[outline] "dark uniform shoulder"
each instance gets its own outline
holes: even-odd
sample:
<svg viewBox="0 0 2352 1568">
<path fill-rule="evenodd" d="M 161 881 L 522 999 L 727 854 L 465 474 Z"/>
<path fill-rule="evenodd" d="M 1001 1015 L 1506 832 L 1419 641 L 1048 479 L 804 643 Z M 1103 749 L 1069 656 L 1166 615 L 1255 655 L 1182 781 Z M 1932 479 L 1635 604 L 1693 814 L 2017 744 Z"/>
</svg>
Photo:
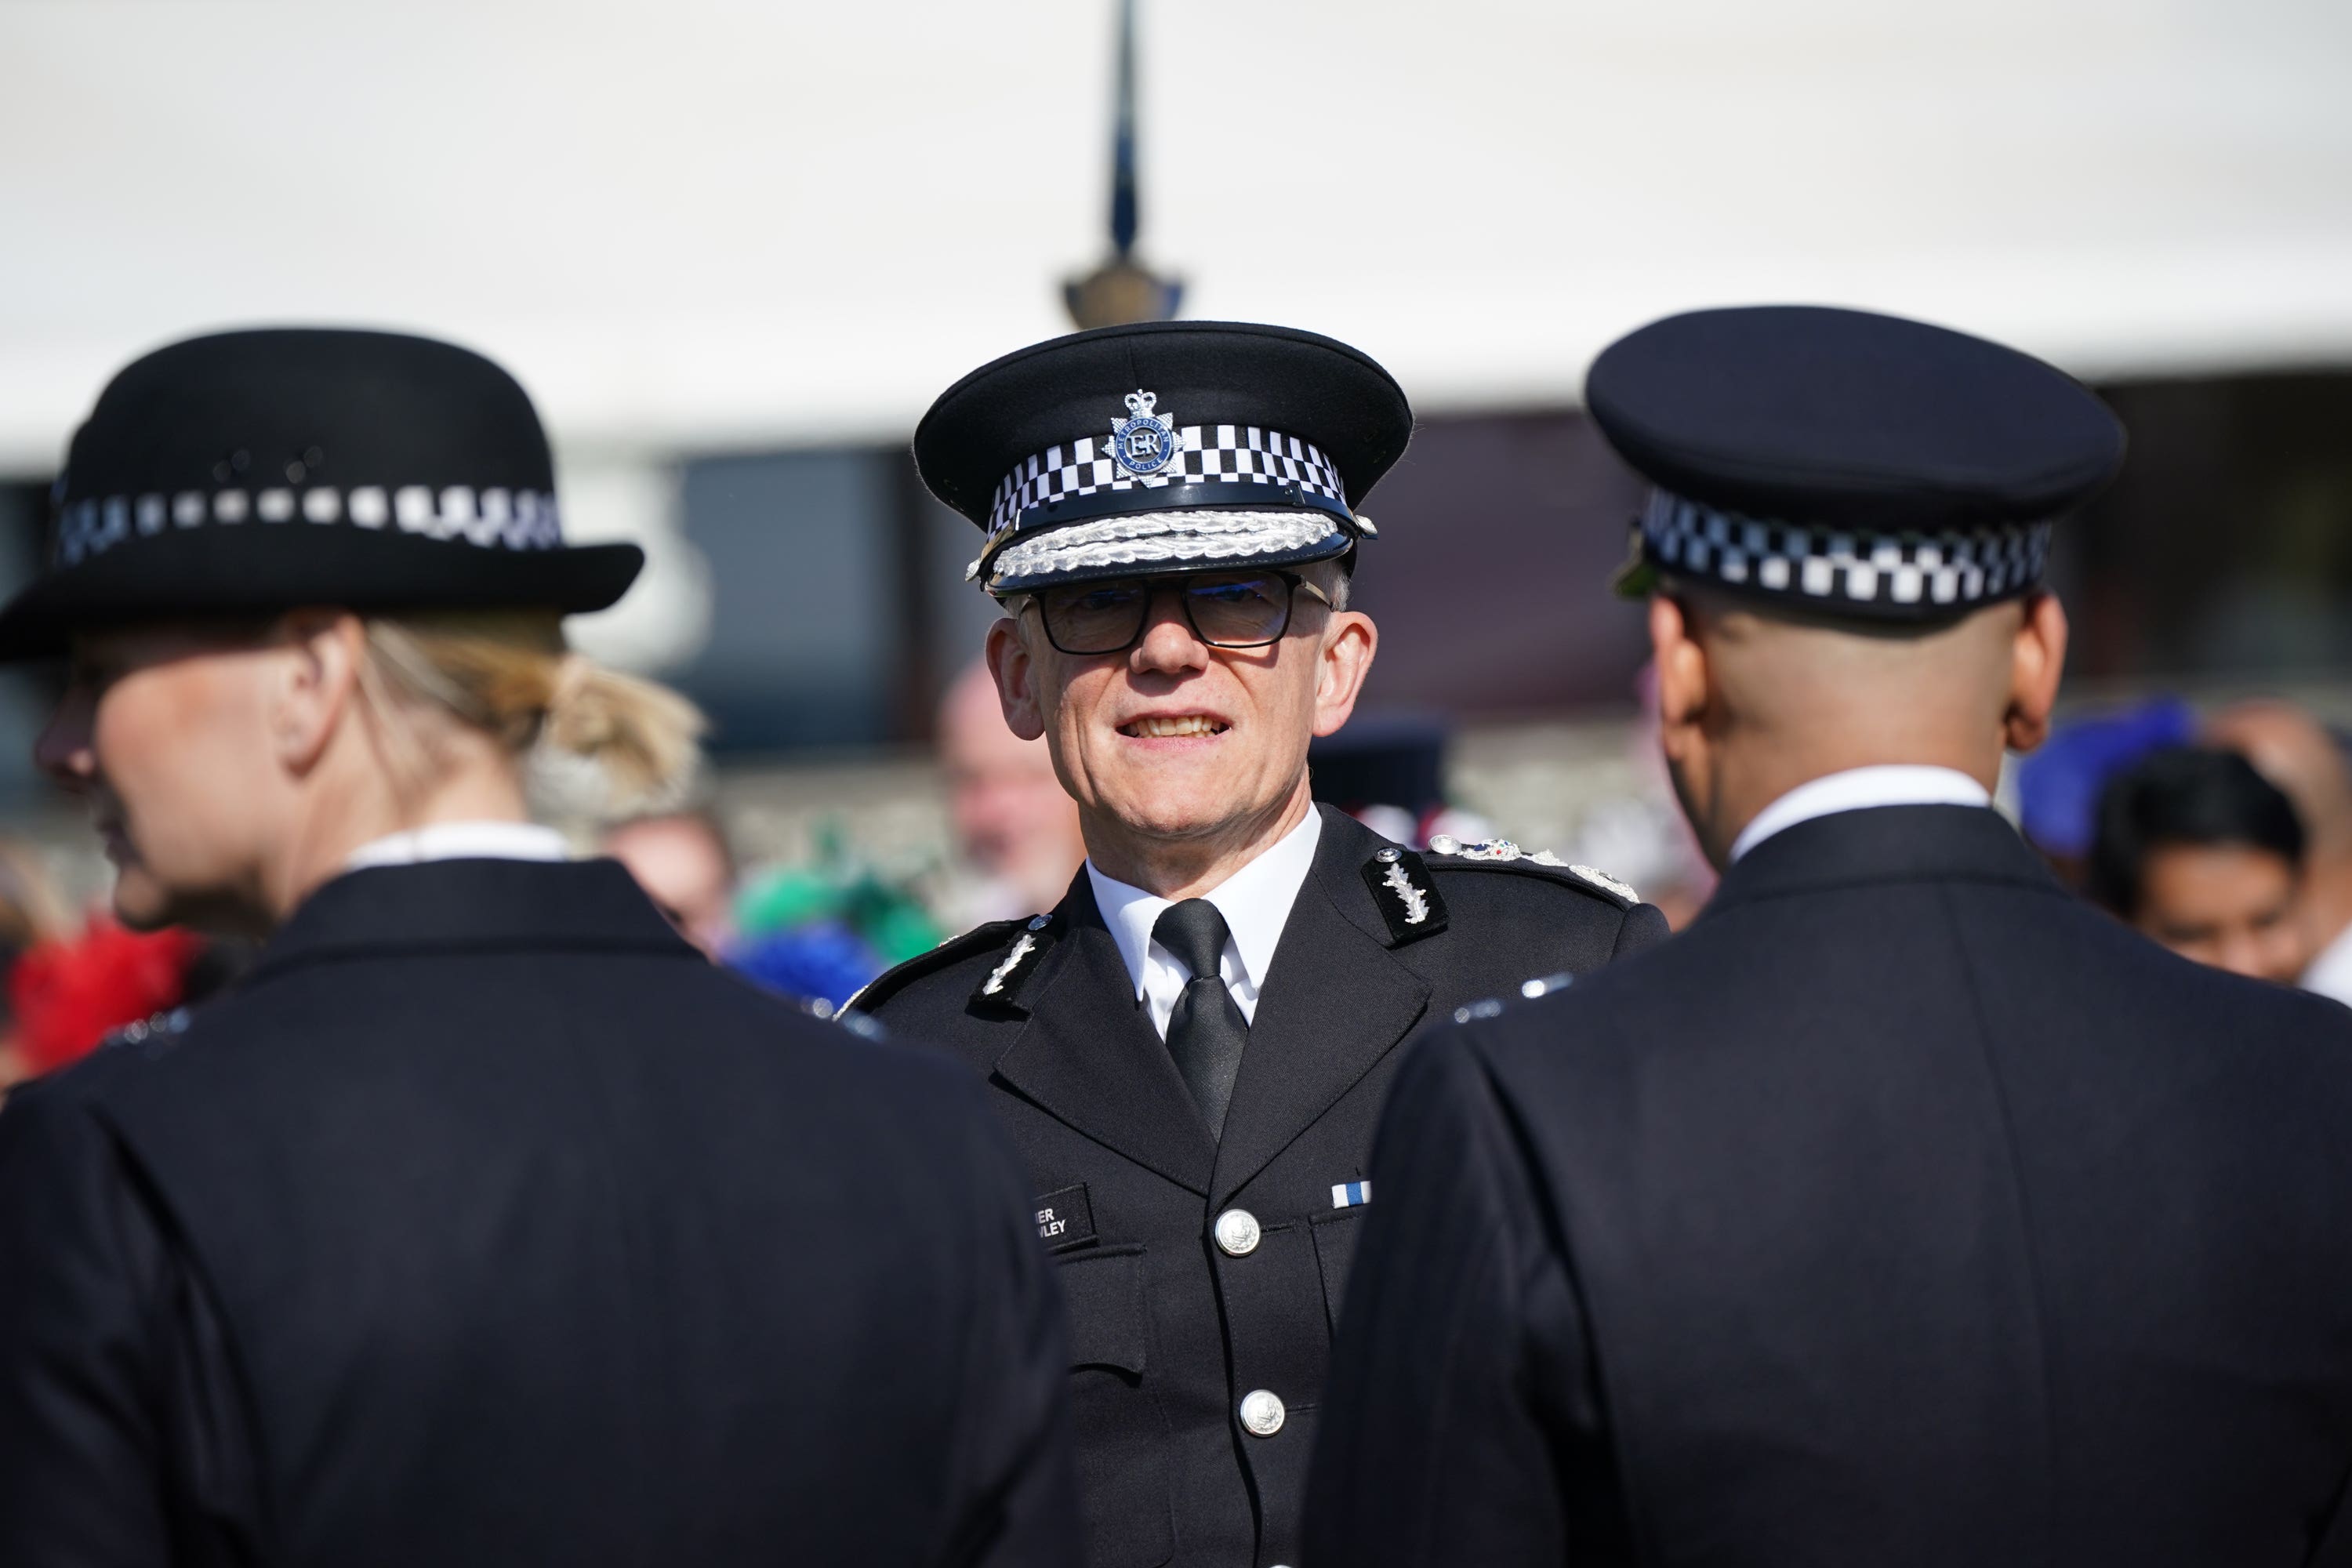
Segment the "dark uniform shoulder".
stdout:
<svg viewBox="0 0 2352 1568">
<path fill-rule="evenodd" d="M 54 1106 L 70 1103 L 94 1104 L 105 1101 L 116 1087 L 139 1077 L 143 1067 L 175 1053 L 192 1018 L 188 1008 L 179 1008 L 129 1024 L 110 1033 L 86 1055 L 68 1065 L 12 1089 L 6 1099 L 30 1106 L 37 1100 Z"/>
<path fill-rule="evenodd" d="M 927 952 L 896 966 L 866 985 L 845 1003 L 841 1013 L 872 1015 L 896 998 L 937 977 L 950 977 L 941 982 L 952 985 L 961 981 L 964 970 L 988 960 L 986 971 L 977 986 L 985 988 L 992 974 L 1002 991 L 1014 970 L 1024 968 L 1034 953 L 1041 949 L 1043 935 L 1053 923 L 1053 916 L 1040 914 L 1026 918 L 989 922 L 950 939 Z"/>
</svg>

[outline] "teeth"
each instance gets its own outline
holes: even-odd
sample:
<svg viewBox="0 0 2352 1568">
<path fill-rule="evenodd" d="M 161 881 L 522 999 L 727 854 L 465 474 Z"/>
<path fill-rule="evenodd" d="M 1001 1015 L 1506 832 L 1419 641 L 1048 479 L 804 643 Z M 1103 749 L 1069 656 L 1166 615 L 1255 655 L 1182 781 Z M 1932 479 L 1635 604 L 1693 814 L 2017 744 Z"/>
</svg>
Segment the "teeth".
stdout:
<svg viewBox="0 0 2352 1568">
<path fill-rule="evenodd" d="M 1131 732 L 1140 737 L 1169 738 L 1215 734 L 1224 727 L 1202 715 L 1186 715 L 1179 717 L 1149 717 L 1137 720 L 1128 726 Z"/>
</svg>

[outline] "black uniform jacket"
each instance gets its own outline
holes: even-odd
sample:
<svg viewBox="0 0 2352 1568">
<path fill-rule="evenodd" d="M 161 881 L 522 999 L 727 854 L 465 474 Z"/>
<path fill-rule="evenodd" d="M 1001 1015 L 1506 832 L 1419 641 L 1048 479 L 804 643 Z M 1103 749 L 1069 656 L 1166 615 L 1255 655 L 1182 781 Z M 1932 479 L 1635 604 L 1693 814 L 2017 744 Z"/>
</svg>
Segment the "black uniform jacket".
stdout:
<svg viewBox="0 0 2352 1568">
<path fill-rule="evenodd" d="M 1307 1562 L 1321 1567 L 1591 1563 L 2027 1567 L 2302 1564 L 2352 1468 L 2352 1016 L 2334 1003 L 2190 965 L 2064 893 L 1992 811 L 1900 805 L 1820 817 L 1768 839 L 1730 870 L 1708 910 L 1672 944 L 1556 994 L 1431 1037 L 1404 1067 L 1373 1164 L 1381 1196 L 1359 1258 L 1311 1494 Z"/>
<path fill-rule="evenodd" d="M 1294 1563 L 1305 1475 L 1341 1289 L 1364 1205 L 1338 1205 L 1333 1188 L 1361 1181 L 1397 1047 L 1416 1026 L 1532 973 L 1589 970 L 1665 933 L 1662 917 L 1559 868 L 1408 855 L 1339 813 L 1326 810 L 1315 861 L 1287 919 L 1264 984 L 1221 1142 L 1213 1142 L 1100 916 L 1083 870 L 1049 921 L 990 926 L 882 979 L 862 1001 L 895 1031 L 948 1044 L 988 1077 L 996 1107 L 1029 1164 L 1041 1234 L 1058 1262 L 1071 1323 L 1072 1392 L 1090 1562 L 1097 1568 Z M 1244 1429 L 1238 1404 L 1259 1389 L 1281 1401 L 1282 1426 L 1267 1436 Z M 1218 1216 L 1234 1209 L 1255 1220 L 1255 1243 L 1236 1256 L 1217 1245 Z M 1422 898 L 1420 911 L 1387 881 L 1391 866 Z"/>
<path fill-rule="evenodd" d="M 350 1565 L 1026 1564 L 1076 1560 L 1059 1317 L 1014 1159 L 964 1074 L 795 1013 L 711 967 L 675 934 L 617 864 L 464 860 L 351 872 L 320 889 L 270 942 L 251 976 L 179 1033 L 142 1034 L 14 1096 L 0 1117 L 0 1563 L 42 1568 L 246 1563 Z"/>
</svg>

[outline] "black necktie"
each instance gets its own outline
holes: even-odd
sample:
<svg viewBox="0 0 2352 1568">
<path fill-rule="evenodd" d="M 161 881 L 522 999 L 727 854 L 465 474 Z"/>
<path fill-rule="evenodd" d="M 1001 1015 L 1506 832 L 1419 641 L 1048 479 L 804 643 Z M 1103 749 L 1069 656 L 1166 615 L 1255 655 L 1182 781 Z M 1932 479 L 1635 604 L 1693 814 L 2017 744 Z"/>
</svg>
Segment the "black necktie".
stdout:
<svg viewBox="0 0 2352 1568">
<path fill-rule="evenodd" d="M 1153 929 L 1153 941 L 1176 958 L 1192 974 L 1171 1011 L 1165 1041 L 1178 1069 L 1214 1137 L 1220 1136 L 1247 1039 L 1248 1026 L 1220 974 L 1220 959 L 1229 933 L 1223 913 L 1207 900 L 1195 898 L 1176 902 L 1161 913 Z"/>
</svg>

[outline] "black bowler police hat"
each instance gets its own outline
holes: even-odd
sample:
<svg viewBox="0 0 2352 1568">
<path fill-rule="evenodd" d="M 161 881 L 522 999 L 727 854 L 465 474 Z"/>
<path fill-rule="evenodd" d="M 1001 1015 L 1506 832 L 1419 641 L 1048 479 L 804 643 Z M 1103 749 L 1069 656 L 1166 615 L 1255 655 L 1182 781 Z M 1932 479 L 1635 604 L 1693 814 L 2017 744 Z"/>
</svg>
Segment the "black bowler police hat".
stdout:
<svg viewBox="0 0 2352 1568">
<path fill-rule="evenodd" d="M 1635 559 L 1619 584 L 1622 592 L 1646 593 L 1661 574 L 1837 617 L 1931 623 L 2030 592 L 2041 579 L 2053 522 L 2101 490 L 2119 468 L 2126 440 L 2117 419 L 2095 395 L 2053 366 L 1996 343 L 1920 322 L 1855 310 L 1811 307 L 1754 307 L 1680 314 L 1640 329 L 1605 350 L 1588 375 L 1587 405 L 1612 447 L 1656 487 L 1635 526 Z"/>
<path fill-rule="evenodd" d="M 999 596 L 1058 584 L 1226 567 L 1288 565 L 1343 556 L 1375 531 L 1354 509 L 1406 447 L 1412 414 L 1394 379 L 1361 352 L 1313 333 L 1264 325 L 1186 321 L 1112 327 L 1065 336 L 1007 355 L 968 374 L 940 396 L 917 428 L 913 451 L 923 479 L 935 495 L 982 528 L 987 542 L 967 574 Z"/>
<path fill-rule="evenodd" d="M 177 342 L 133 362 L 110 383 L 74 439 L 54 492 L 55 537 L 48 571 L 0 610 L 0 659 L 58 653 L 76 630 L 142 620 L 269 613 L 311 603 L 362 609 L 543 608 L 567 613 L 604 608 L 619 599 L 643 565 L 635 544 L 563 545 L 548 444 L 528 396 L 509 374 L 479 354 L 430 339 L 362 331 L 286 329 L 235 331 Z"/>
</svg>

